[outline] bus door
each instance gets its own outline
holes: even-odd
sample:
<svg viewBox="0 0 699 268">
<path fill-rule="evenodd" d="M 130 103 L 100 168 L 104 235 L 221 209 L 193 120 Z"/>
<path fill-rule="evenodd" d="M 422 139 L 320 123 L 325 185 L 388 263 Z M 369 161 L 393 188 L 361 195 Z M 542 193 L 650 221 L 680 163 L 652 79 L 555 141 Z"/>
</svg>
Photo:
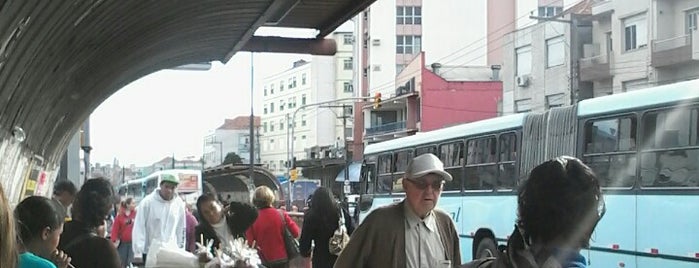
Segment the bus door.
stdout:
<svg viewBox="0 0 699 268">
<path fill-rule="evenodd" d="M 366 160 L 362 167 L 360 178 L 360 195 L 358 207 L 355 211 L 356 217 L 360 221 L 367 215 L 371 208 L 373 204 L 373 198 L 375 186 L 376 176 L 377 167 L 376 162 L 368 162 Z"/>
</svg>

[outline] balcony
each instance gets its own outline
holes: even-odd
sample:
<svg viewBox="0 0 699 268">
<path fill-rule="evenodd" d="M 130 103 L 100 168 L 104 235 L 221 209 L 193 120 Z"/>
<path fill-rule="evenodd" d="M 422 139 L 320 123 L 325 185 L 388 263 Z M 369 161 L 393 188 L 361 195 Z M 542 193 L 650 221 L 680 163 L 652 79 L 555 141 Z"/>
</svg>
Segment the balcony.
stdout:
<svg viewBox="0 0 699 268">
<path fill-rule="evenodd" d="M 611 77 L 610 66 L 610 60 L 611 54 L 605 53 L 600 53 L 600 48 L 599 44 L 586 44 L 584 46 L 585 54 L 592 56 L 590 56 L 579 59 L 580 77 L 580 81 L 590 81 L 606 79 Z"/>
<path fill-rule="evenodd" d="M 406 121 L 398 121 L 400 122 L 389 123 L 377 126 L 371 127 L 366 129 L 366 136 L 373 136 L 391 133 L 393 133 L 406 130 Z"/>
<path fill-rule="evenodd" d="M 614 8 L 611 0 L 607 0 L 607 1 L 598 2 L 598 3 L 592 5 L 591 10 L 591 14 L 594 16 L 599 16 L 611 14 L 613 12 Z"/>
<path fill-rule="evenodd" d="M 698 42 L 696 42 L 697 34 L 688 34 L 686 35 L 660 40 L 653 40 L 651 43 L 651 66 L 656 67 L 662 67 L 685 63 L 697 60 L 699 52 Z"/>
</svg>

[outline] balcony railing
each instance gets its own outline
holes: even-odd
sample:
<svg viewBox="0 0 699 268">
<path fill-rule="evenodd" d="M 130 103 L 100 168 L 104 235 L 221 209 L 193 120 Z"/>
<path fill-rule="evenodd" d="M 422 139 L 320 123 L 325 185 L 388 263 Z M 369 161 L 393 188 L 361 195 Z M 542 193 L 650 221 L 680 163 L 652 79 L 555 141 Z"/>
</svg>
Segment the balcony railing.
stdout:
<svg viewBox="0 0 699 268">
<path fill-rule="evenodd" d="M 688 62 L 692 60 L 692 35 L 687 34 L 671 38 L 659 40 L 653 40 L 651 43 L 651 65 L 655 67 L 669 66 L 671 65 Z"/>
<path fill-rule="evenodd" d="M 594 16 L 603 14 L 608 13 L 610 13 L 613 9 L 613 5 L 611 0 L 606 0 L 608 1 L 604 1 L 593 4 L 591 8 L 591 12 Z"/>
<path fill-rule="evenodd" d="M 579 60 L 580 74 L 580 81 L 587 81 L 600 80 L 605 79 L 611 77 L 610 66 L 610 55 L 605 53 L 586 58 L 582 58 Z"/>
<path fill-rule="evenodd" d="M 691 45 L 690 35 L 684 35 L 680 36 L 661 40 L 654 40 L 652 46 L 653 53 L 670 50 L 687 46 Z"/>
<path fill-rule="evenodd" d="M 404 121 L 398 121 L 400 122 L 389 123 L 378 126 L 367 128 L 366 131 L 367 136 L 394 132 L 400 130 L 406 129 L 406 122 Z"/>
</svg>

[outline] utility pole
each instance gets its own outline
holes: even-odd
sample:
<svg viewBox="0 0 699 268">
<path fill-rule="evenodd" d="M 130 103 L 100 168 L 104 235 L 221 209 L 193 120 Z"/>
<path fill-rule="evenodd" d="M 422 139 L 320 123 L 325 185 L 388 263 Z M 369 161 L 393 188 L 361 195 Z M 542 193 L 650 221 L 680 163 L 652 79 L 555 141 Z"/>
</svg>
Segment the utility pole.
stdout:
<svg viewBox="0 0 699 268">
<path fill-rule="evenodd" d="M 347 113 L 347 109 L 348 105 L 343 104 L 342 107 L 343 111 L 342 115 L 343 123 L 343 128 L 342 130 L 343 138 L 344 154 L 343 152 L 345 166 L 344 171 L 344 179 L 342 199 L 342 204 L 345 204 L 344 200 L 347 195 L 350 194 L 350 189 L 349 168 L 350 164 L 348 154 L 348 150 L 347 135 L 346 131 L 347 127 L 347 119 L 349 116 Z"/>
<path fill-rule="evenodd" d="M 255 122 L 254 113 L 254 52 L 250 52 L 250 117 L 249 128 L 250 126 L 249 135 L 249 168 L 249 183 L 254 184 L 254 178 L 253 180 L 254 172 L 254 162 L 255 158 L 254 156 L 255 152 L 254 139 L 254 126 Z"/>
</svg>

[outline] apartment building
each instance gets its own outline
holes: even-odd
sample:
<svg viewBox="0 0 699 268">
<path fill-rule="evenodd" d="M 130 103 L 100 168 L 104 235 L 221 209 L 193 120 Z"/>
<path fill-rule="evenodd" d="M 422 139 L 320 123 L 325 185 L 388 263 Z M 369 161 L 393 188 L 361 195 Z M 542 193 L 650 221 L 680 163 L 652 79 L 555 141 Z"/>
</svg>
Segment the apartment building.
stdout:
<svg viewBox="0 0 699 268">
<path fill-rule="evenodd" d="M 433 64 L 443 70 L 450 69 L 443 81 L 471 81 L 480 80 L 488 82 L 492 79 L 490 65 L 500 65 L 502 60 L 499 36 L 515 29 L 514 19 L 516 10 L 517 1 L 470 1 L 448 0 L 432 1 L 410 0 L 379 0 L 356 18 L 358 74 L 355 78 L 359 96 L 370 97 L 380 94 L 385 102 L 379 110 L 373 109 L 369 103 L 359 104 L 355 107 L 354 152 L 361 152 L 364 144 L 412 134 L 422 130 L 418 118 L 425 118 L 420 113 L 425 110 L 420 105 L 423 83 L 406 84 L 405 78 L 421 81 L 421 77 L 427 74 Z M 454 77 L 454 73 L 468 75 L 474 73 L 469 71 L 462 72 L 454 71 L 460 69 L 479 69 L 487 71 L 486 76 Z M 406 72 L 407 67 L 419 61 L 423 66 L 411 66 L 411 71 Z M 443 109 L 441 119 L 450 110 Z M 357 153 L 355 159 L 361 158 L 361 153 Z M 463 117 L 459 122 L 468 122 Z M 428 80 L 436 82 L 440 79 Z M 491 16 L 487 14 L 499 14 Z"/>
<path fill-rule="evenodd" d="M 289 153 L 293 144 L 293 155 L 298 160 L 325 157 L 327 153 L 337 147 L 344 146 L 344 139 L 351 139 L 351 131 L 346 131 L 343 125 L 342 115 L 352 115 L 351 101 L 347 107 L 311 106 L 300 110 L 301 106 L 355 96 L 352 81 L 354 64 L 352 52 L 354 39 L 352 32 L 336 32 L 332 34 L 338 45 L 336 56 L 314 56 L 311 61 L 301 60 L 293 63 L 290 69 L 263 79 L 263 106 L 261 148 L 261 162 L 278 176 L 284 175 L 288 167 Z M 352 129 L 352 120 L 346 120 L 347 128 Z M 295 125 L 292 137 L 290 128 L 295 119 Z M 343 105 L 338 103 L 331 106 Z"/>
<path fill-rule="evenodd" d="M 503 114 L 508 114 L 533 111 L 539 112 L 551 108 L 569 105 L 582 97 L 588 96 L 592 86 L 590 82 L 580 82 L 575 72 L 576 65 L 588 43 L 592 42 L 592 23 L 590 19 L 590 11 L 594 1 L 581 1 L 564 10 L 562 6 L 548 6 L 539 8 L 538 22 L 505 35 L 504 42 L 504 61 L 502 73 L 503 89 L 503 97 L 502 110 Z"/>
<path fill-rule="evenodd" d="M 667 84 L 699 77 L 699 37 L 696 33 L 699 11 L 699 0 L 681 0 L 673 1 L 651 0 L 609 0 L 607 1 L 595 1 L 591 8 L 593 22 L 592 41 L 586 45 L 585 55 L 580 61 L 580 80 L 592 82 L 594 86 L 593 97 L 623 92 L 658 85 Z"/>
<path fill-rule="evenodd" d="M 250 154 L 250 116 L 239 116 L 232 119 L 225 119 L 222 125 L 204 137 L 203 141 L 204 145 L 202 160 L 205 168 L 216 166 L 222 164 L 227 154 L 231 152 L 236 153 L 241 159 L 242 163 L 249 164 Z M 260 163 L 260 144 L 259 137 L 261 122 L 261 118 L 257 115 L 254 119 L 254 124 L 256 136 L 253 140 L 255 144 L 255 163 Z"/>
</svg>

